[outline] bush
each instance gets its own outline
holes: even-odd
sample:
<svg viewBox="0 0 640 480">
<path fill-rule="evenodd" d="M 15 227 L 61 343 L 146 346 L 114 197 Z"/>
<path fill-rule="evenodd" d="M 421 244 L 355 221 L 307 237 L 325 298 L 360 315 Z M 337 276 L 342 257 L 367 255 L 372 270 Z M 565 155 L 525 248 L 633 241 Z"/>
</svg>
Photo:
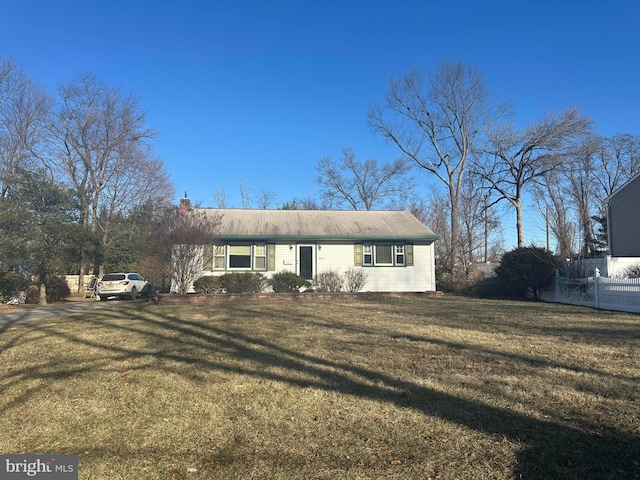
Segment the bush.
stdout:
<svg viewBox="0 0 640 480">
<path fill-rule="evenodd" d="M 637 265 L 630 266 L 625 269 L 623 273 L 623 277 L 631 279 L 632 278 L 640 278 L 640 264 L 635 264 Z"/>
<path fill-rule="evenodd" d="M 230 273 L 217 277 L 218 279 L 220 290 L 229 293 L 259 293 L 263 291 L 265 284 L 265 279 L 263 275 L 258 273 L 253 273 L 245 272 L 243 273 Z"/>
<path fill-rule="evenodd" d="M 442 266 L 437 266 L 435 271 L 437 290 L 444 292 L 453 293 L 457 292 L 459 287 L 457 285 L 456 279 L 452 269 L 448 267 Z"/>
<path fill-rule="evenodd" d="M 539 290 L 551 285 L 559 262 L 550 252 L 541 247 L 520 247 L 503 255 L 500 265 L 496 268 L 495 273 L 501 285 L 502 293 L 506 296 L 518 298 L 525 298 L 530 294 L 537 300 Z"/>
<path fill-rule="evenodd" d="M 53 275 L 48 277 L 45 282 L 46 290 L 46 299 L 48 303 L 53 303 L 62 301 L 66 299 L 71 295 L 71 291 L 66 281 L 63 277 Z M 31 284 L 27 289 L 26 303 L 31 304 L 38 304 L 40 295 L 40 285 Z"/>
<path fill-rule="evenodd" d="M 480 280 L 474 284 L 467 287 L 464 291 L 464 293 L 475 297 L 496 299 L 510 296 L 504 292 L 504 287 L 501 280 L 497 277 L 494 276 Z"/>
<path fill-rule="evenodd" d="M 204 276 L 197 279 L 194 283 L 194 288 L 197 293 L 209 294 L 216 293 L 221 293 L 224 291 L 220 285 L 220 276 Z"/>
<path fill-rule="evenodd" d="M 16 279 L 17 275 L 13 272 L 0 272 L 0 302 L 5 302 L 14 296 L 16 292 Z"/>
<path fill-rule="evenodd" d="M 344 283 L 344 280 L 338 272 L 332 271 L 326 271 L 318 274 L 315 280 L 315 284 L 316 290 L 320 292 L 324 292 L 333 293 L 341 291 Z"/>
<path fill-rule="evenodd" d="M 359 292 L 363 288 L 366 283 L 367 279 L 367 275 L 365 271 L 361 268 L 351 268 L 346 271 L 344 275 L 345 279 L 345 287 L 347 291 L 351 293 L 355 293 Z"/>
<path fill-rule="evenodd" d="M 296 292 L 300 291 L 300 288 L 311 286 L 310 282 L 292 272 L 283 272 L 275 273 L 272 278 L 267 281 L 269 285 L 275 293 L 281 293 Z"/>
</svg>

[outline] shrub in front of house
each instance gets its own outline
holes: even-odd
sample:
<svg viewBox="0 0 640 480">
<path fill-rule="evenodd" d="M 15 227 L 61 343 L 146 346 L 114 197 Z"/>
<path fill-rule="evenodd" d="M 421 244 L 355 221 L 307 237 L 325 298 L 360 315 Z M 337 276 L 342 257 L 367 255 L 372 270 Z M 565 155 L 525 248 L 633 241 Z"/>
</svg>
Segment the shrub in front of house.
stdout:
<svg viewBox="0 0 640 480">
<path fill-rule="evenodd" d="M 285 271 L 285 272 L 274 273 L 271 279 L 268 280 L 268 284 L 272 289 L 274 293 L 280 293 L 299 292 L 301 288 L 305 287 L 307 288 L 311 286 L 310 282 L 298 275 L 292 272 Z"/>
<path fill-rule="evenodd" d="M 636 264 L 628 267 L 624 270 L 623 274 L 623 278 L 633 279 L 634 278 L 640 278 L 640 264 Z"/>
<path fill-rule="evenodd" d="M 197 279 L 194 283 L 194 288 L 197 293 L 206 294 L 221 293 L 224 291 L 220 285 L 220 276 L 204 276 Z"/>
<path fill-rule="evenodd" d="M 17 275 L 13 272 L 0 272 L 0 302 L 4 302 L 8 300 L 14 296 L 16 292 L 16 277 Z"/>
<path fill-rule="evenodd" d="M 262 274 L 256 273 L 242 272 L 244 273 L 228 273 L 217 277 L 221 291 L 228 293 L 259 293 L 263 291 L 265 284 L 265 279 Z"/>
<path fill-rule="evenodd" d="M 359 268 L 351 268 L 344 272 L 344 285 L 347 291 L 351 293 L 356 293 L 363 289 L 366 283 L 367 279 L 367 274 L 363 269 Z"/>
<path fill-rule="evenodd" d="M 324 292 L 331 293 L 340 292 L 342 289 L 345 281 L 341 275 L 337 272 L 333 271 L 327 271 L 318 274 L 315 279 L 314 284 L 315 288 L 317 292 Z"/>
<path fill-rule="evenodd" d="M 71 295 L 71 291 L 66 281 L 63 277 L 52 275 L 53 276 L 48 276 L 45 282 L 46 290 L 46 299 L 48 303 L 53 303 L 62 301 L 66 299 Z M 40 285 L 30 285 L 27 290 L 26 304 L 38 304 L 40 296 Z"/>
<path fill-rule="evenodd" d="M 559 264 L 558 259 L 550 252 L 543 248 L 533 246 L 529 247 L 520 247 L 504 254 L 499 265 L 494 271 L 501 286 L 502 294 L 507 297 L 524 298 L 530 295 L 537 300 L 539 291 L 552 283 Z"/>
</svg>

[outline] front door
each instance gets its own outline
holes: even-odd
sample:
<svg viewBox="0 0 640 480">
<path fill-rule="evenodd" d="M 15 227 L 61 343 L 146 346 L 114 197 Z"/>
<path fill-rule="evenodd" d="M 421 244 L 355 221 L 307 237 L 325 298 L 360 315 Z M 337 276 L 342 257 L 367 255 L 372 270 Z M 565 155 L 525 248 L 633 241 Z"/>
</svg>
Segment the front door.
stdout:
<svg viewBox="0 0 640 480">
<path fill-rule="evenodd" d="M 299 246 L 299 256 L 299 275 L 304 278 L 308 280 L 312 280 L 314 268 L 313 267 L 313 246 Z"/>
</svg>

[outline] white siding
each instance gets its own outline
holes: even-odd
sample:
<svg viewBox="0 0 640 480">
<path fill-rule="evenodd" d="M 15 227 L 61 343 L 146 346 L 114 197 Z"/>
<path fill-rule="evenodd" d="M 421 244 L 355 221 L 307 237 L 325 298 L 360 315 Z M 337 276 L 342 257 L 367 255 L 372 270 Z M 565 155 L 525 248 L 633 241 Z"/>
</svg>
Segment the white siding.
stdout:
<svg viewBox="0 0 640 480">
<path fill-rule="evenodd" d="M 608 216 L 608 224 L 609 246 L 610 254 L 614 257 L 638 257 L 640 254 L 640 217 L 638 212 L 640 212 L 640 176 L 636 176 L 613 194 L 611 196 L 609 201 Z"/>
<path fill-rule="evenodd" d="M 297 268 L 296 261 L 296 245 L 293 243 L 288 243 L 284 244 L 276 244 L 275 265 L 276 272 L 282 272 L 286 271 L 295 273 Z M 268 272 L 269 278 L 273 272 Z M 288 248 L 291 244 L 292 248 Z"/>
<path fill-rule="evenodd" d="M 335 271 L 341 274 L 351 268 L 361 268 L 367 273 L 367 281 L 362 291 L 369 292 L 416 292 L 435 291 L 436 287 L 435 276 L 434 245 L 413 245 L 414 266 L 364 267 L 354 266 L 354 243 L 320 243 L 314 244 L 314 266 L 316 274 L 328 271 Z M 292 243 L 276 243 L 275 268 L 277 272 L 289 271 L 298 272 L 297 244 Z M 229 271 L 216 271 L 214 272 L 204 272 L 205 275 L 221 275 Z M 270 277 L 274 272 L 262 272 L 266 277 Z"/>
<path fill-rule="evenodd" d="M 329 271 L 335 271 L 341 274 L 354 266 L 354 244 L 320 244 L 317 250 L 317 259 L 318 273 Z"/>
<path fill-rule="evenodd" d="M 342 274 L 350 268 L 361 268 L 367 273 L 367 281 L 363 290 L 369 292 L 398 292 L 402 291 L 413 292 L 435 291 L 436 287 L 435 278 L 434 249 L 433 243 L 429 245 L 414 245 L 414 265 L 403 267 L 398 266 L 380 267 L 354 267 L 354 243 L 348 244 L 320 244 L 317 250 L 317 273 L 325 271 L 335 271 Z"/>
<path fill-rule="evenodd" d="M 435 273 L 433 244 L 429 245 L 414 245 L 414 265 L 403 267 L 363 267 L 367 273 L 367 282 L 364 287 L 363 291 L 380 292 L 398 292 L 402 291 L 413 292 L 435 291 Z"/>
</svg>

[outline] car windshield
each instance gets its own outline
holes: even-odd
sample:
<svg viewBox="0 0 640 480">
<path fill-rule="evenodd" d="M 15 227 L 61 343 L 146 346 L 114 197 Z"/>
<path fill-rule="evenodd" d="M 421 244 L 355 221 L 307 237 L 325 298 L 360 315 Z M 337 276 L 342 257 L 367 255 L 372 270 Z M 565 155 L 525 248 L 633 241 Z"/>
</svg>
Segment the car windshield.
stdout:
<svg viewBox="0 0 640 480">
<path fill-rule="evenodd" d="M 117 281 L 126 279 L 124 274 L 106 274 L 102 279 L 102 281 Z"/>
</svg>

